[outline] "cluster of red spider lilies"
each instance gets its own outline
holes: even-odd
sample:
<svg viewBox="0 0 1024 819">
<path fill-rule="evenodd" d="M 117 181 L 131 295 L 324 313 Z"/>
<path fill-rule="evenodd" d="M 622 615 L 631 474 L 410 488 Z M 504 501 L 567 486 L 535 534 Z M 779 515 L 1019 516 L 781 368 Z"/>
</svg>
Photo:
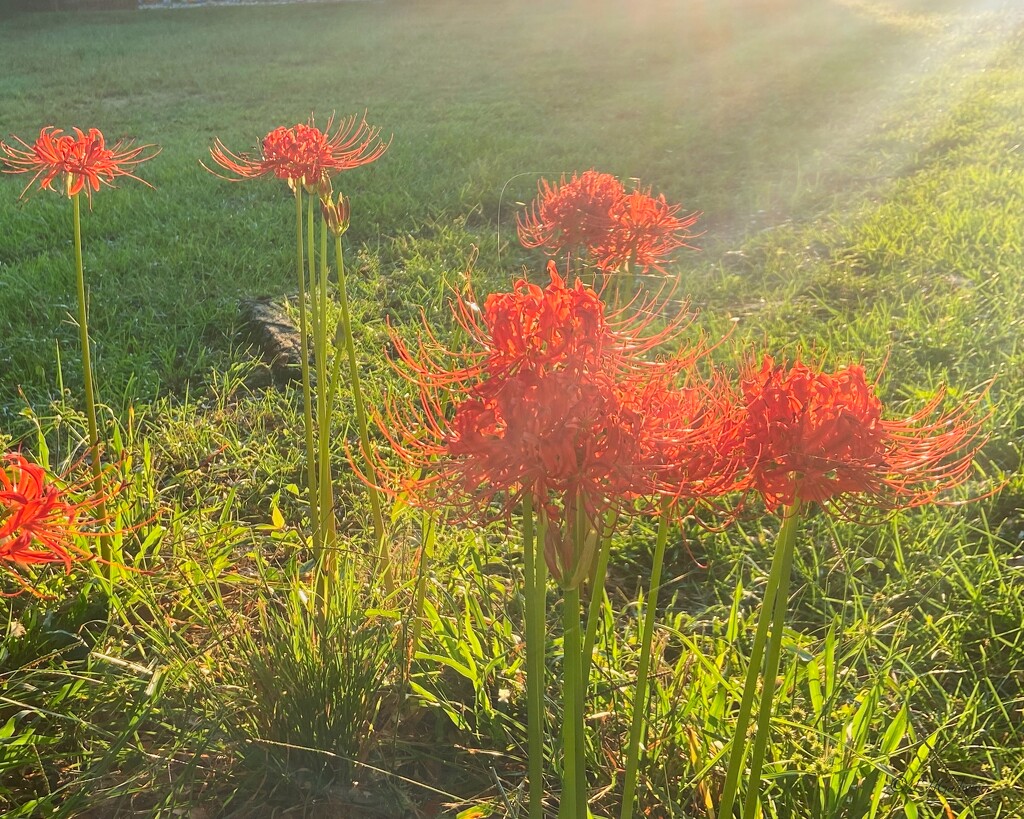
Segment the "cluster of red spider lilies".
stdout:
<svg viewBox="0 0 1024 819">
<path fill-rule="evenodd" d="M 321 130 L 310 122 L 273 129 L 253 154 L 231 152 L 218 140 L 210 151 L 214 162 L 238 180 L 271 176 L 286 181 L 296 196 L 299 303 L 303 344 L 307 335 L 306 287 L 311 285 L 309 318 L 320 385 L 335 385 L 328 371 L 326 237 L 317 271 L 313 238 L 304 246 L 302 196 L 309 196 L 308 236 L 312 237 L 314 201 L 319 201 L 324 231 L 335 236 L 344 333 L 361 436 L 358 470 L 372 495 L 376 543 L 384 541 L 379 490 L 462 520 L 522 515 L 526 574 L 531 817 L 541 816 L 543 693 L 544 592 L 548 572 L 563 590 L 565 675 L 561 817 L 586 817 L 587 793 L 582 762 L 583 703 L 587 689 L 587 643 L 580 641 L 580 585 L 601 591 L 601 550 L 613 521 L 626 514 L 661 513 L 664 522 L 726 495 L 761 498 L 767 511 L 783 510 L 783 529 L 753 652 L 767 649 L 765 684 L 774 679 L 795 527 L 807 505 L 817 504 L 849 517 L 926 504 L 967 478 L 981 441 L 977 400 L 947 408 L 942 394 L 906 418 L 887 418 L 873 382 L 855 362 L 832 371 L 800 362 L 778 364 L 770 354 L 754 355 L 737 365 L 738 378 L 709 363 L 707 340 L 695 339 L 685 313 L 652 296 L 609 308 L 602 294 L 571 274 L 591 270 L 607 278 L 652 269 L 663 272 L 670 253 L 688 243 L 697 216 L 638 186 L 630 192 L 616 177 L 593 170 L 540 184 L 537 199 L 517 220 L 522 244 L 568 261 L 565 278 L 549 260 L 547 282 L 516 281 L 509 292 L 490 294 L 480 310 L 471 294 L 456 294 L 453 313 L 470 343 L 449 350 L 428 330 L 416 345 L 394 338 L 396 368 L 415 387 L 411 400 L 395 399 L 374 414 L 364 412 L 347 314 L 340 238 L 349 224 L 349 200 L 333 194 L 333 176 L 377 160 L 390 146 L 364 118 L 351 117 Z M 16 453 L 0 462 L 0 562 L 15 569 L 91 558 L 81 538 L 102 528 L 101 437 L 93 420 L 90 439 L 95 481 L 69 485 Z M 119 142 L 108 148 L 100 131 L 43 129 L 35 142 L 0 143 L 0 156 L 8 173 L 32 173 L 43 189 L 58 186 L 74 203 L 86 400 L 93 405 L 80 252 L 78 198 L 133 172 L 157 150 Z M 313 396 L 308 373 L 303 372 L 308 486 L 314 549 L 327 565 L 335 541 L 328 446 L 331 386 Z M 723 797 L 722 815 L 732 815 L 761 656 L 752 658 Z M 367 418 L 373 418 L 393 457 L 383 460 L 371 444 Z M 623 816 L 631 810 L 635 773 L 626 770 Z M 754 743 L 750 777 L 756 783 L 763 749 Z M 768 687 L 762 692 L 760 721 L 772 700 Z M 32 588 L 27 576 L 14 572 L 19 588 Z"/>
</svg>

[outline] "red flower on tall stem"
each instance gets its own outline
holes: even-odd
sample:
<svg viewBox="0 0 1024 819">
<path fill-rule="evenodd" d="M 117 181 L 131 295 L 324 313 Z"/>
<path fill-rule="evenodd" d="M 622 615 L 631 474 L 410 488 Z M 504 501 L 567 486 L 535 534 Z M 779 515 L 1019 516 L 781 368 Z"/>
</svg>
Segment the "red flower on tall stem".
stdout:
<svg viewBox="0 0 1024 819">
<path fill-rule="evenodd" d="M 670 373 L 670 381 L 663 377 L 648 379 L 633 397 L 646 415 L 642 478 L 637 493 L 653 499 L 659 497 L 682 503 L 706 503 L 745 487 L 744 462 L 738 451 L 741 435 L 740 407 L 734 390 L 723 373 L 714 368 L 706 378 L 697 378 L 686 365 L 679 373 Z"/>
<path fill-rule="evenodd" d="M 700 217 L 699 211 L 679 217 L 680 205 L 669 205 L 663 194 L 654 198 L 649 190 L 636 190 L 620 199 L 611 210 L 612 225 L 601 241 L 592 246 L 591 252 L 599 269 L 605 272 L 624 270 L 639 270 L 645 272 L 651 268 L 664 272 L 664 264 L 672 252 L 680 247 L 692 247 L 686 242 L 695 236 L 688 231 Z"/>
<path fill-rule="evenodd" d="M 566 181 L 564 174 L 556 185 L 542 179 L 538 185 L 538 195 L 527 214 L 516 217 L 520 242 L 527 248 L 543 247 L 555 254 L 574 251 L 581 246 L 589 248 L 601 242 L 612 226 L 611 210 L 626 193 L 621 182 L 613 176 L 591 169 Z"/>
<path fill-rule="evenodd" d="M 570 288 L 550 264 L 551 283 L 544 288 L 519 280 L 510 293 L 493 294 L 479 311 L 471 296 L 460 296 L 452 310 L 477 349 L 458 353 L 446 350 L 429 332 L 412 348 L 395 336 L 396 366 L 416 391 L 416 402 L 389 402 L 376 421 L 405 468 L 400 471 L 382 462 L 377 472 L 390 477 L 391 490 L 420 505 L 445 504 L 464 520 L 474 515 L 492 519 L 507 517 L 527 494 L 549 521 L 548 560 L 556 577 L 574 569 L 572 529 L 582 523 L 596 531 L 606 508 L 654 491 L 649 399 L 652 379 L 667 384 L 705 350 L 701 344 L 670 360 L 652 360 L 646 355 L 685 326 L 685 317 L 645 336 L 650 319 L 637 310 L 607 313 L 599 296 L 578 281 Z M 710 424 L 696 433 L 678 421 L 670 430 L 678 447 L 707 434 Z"/>
<path fill-rule="evenodd" d="M 701 214 L 696 212 L 679 216 L 680 206 L 669 204 L 663 195 L 653 196 L 650 189 L 636 189 L 630 193 L 614 176 L 591 169 L 566 181 L 564 176 L 554 185 L 541 179 L 538 195 L 526 213 L 517 217 L 518 235 L 523 246 L 529 248 L 542 247 L 554 254 L 581 252 L 603 272 L 655 269 L 661 271 L 670 253 L 695 236 L 689 231 Z"/>
<path fill-rule="evenodd" d="M 486 368 L 490 376 L 527 370 L 542 373 L 557 367 L 570 367 L 580 370 L 595 367 L 606 352 L 605 345 L 614 340 L 605 315 L 605 306 L 595 292 L 578 284 L 573 287 L 567 286 L 552 263 L 549 267 L 550 283 L 545 289 L 520 279 L 515 285 L 512 292 L 491 294 L 486 300 L 484 310 L 484 324 L 488 330 L 484 345 L 487 350 Z"/>
<path fill-rule="evenodd" d="M 19 453 L 8 453 L 0 458 L 0 562 L 21 586 L 21 591 L 39 594 L 16 569 L 33 565 L 59 563 L 69 572 L 75 562 L 92 560 L 95 556 L 76 542 L 85 537 L 98 536 L 97 522 L 90 512 L 107 500 L 87 491 L 92 482 L 66 486 L 49 474 L 42 466 L 32 463 Z M 84 492 L 84 497 L 74 497 Z"/>
<path fill-rule="evenodd" d="M 860 365 L 847 365 L 830 374 L 798 362 L 788 369 L 766 356 L 760 366 L 749 365 L 741 383 L 747 410 L 742 432 L 751 485 L 772 509 L 799 501 L 826 504 L 851 517 L 866 506 L 884 510 L 914 507 L 935 502 L 941 492 L 964 482 L 970 475 L 973 459 L 984 441 L 979 430 L 985 418 L 976 412 L 976 402 L 966 402 L 943 412 L 944 393 L 940 392 L 918 411 L 903 419 L 883 419 L 883 406 Z"/>
<path fill-rule="evenodd" d="M 108 147 L 102 133 L 93 127 L 87 133 L 75 127 L 73 136 L 49 125 L 43 128 L 32 146 L 17 137 L 13 138 L 22 148 L 0 141 L 0 159 L 4 164 L 3 173 L 34 173 L 22 195 L 39 179 L 40 189 L 53 189 L 54 180 L 61 179 L 62 192 L 71 197 L 84 190 L 88 198 L 103 185 L 113 186 L 114 178 L 125 176 L 150 185 L 133 173 L 136 166 L 154 157 L 161 150 L 152 145 L 132 146 L 130 142 L 121 140 Z"/>
<path fill-rule="evenodd" d="M 335 131 L 333 115 L 322 132 L 315 125 L 313 119 L 290 127 L 276 127 L 262 139 L 259 155 L 254 157 L 246 153 L 234 154 L 217 138 L 211 151 L 211 156 L 216 163 L 238 177 L 220 177 L 234 181 L 272 175 L 287 182 L 292 187 L 302 184 L 307 190 L 321 193 L 333 174 L 371 163 L 380 157 L 391 144 L 380 139 L 380 128 L 369 126 L 364 117 L 351 116 L 340 121 Z"/>
<path fill-rule="evenodd" d="M 615 373 L 652 367 L 652 362 L 645 357 L 677 338 L 692 321 L 685 304 L 675 306 L 670 316 L 664 316 L 664 305 L 658 297 L 610 313 L 598 294 L 578 279 L 570 286 L 559 273 L 553 260 L 546 265 L 550 282 L 545 288 L 520 278 L 510 292 L 490 294 L 481 310 L 472 292 L 459 295 L 452 307 L 455 318 L 476 349 L 461 352 L 447 349 L 424 323 L 424 334 L 413 348 L 395 334 L 393 338 L 397 361 L 409 380 L 429 389 L 448 388 L 460 389 L 488 378 L 500 384 L 501 379 L 525 371 L 543 373 L 553 369 Z M 700 342 L 688 351 L 679 368 L 705 354 L 705 346 Z M 459 362 L 462 366 L 453 367 L 447 362 Z"/>
</svg>

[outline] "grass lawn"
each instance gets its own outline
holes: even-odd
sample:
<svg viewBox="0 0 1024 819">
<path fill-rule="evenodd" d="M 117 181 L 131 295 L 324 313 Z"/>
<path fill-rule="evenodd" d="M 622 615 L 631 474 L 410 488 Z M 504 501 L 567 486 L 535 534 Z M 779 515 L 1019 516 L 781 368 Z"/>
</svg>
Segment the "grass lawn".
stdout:
<svg viewBox="0 0 1024 819">
<path fill-rule="evenodd" d="M 255 363 L 239 328 L 238 300 L 267 295 L 295 310 L 293 197 L 276 179 L 231 184 L 202 169 L 214 140 L 248 151 L 274 126 L 360 112 L 394 138 L 382 159 L 339 178 L 353 206 L 345 253 L 355 339 L 370 404 L 402 389 L 386 359 L 389 323 L 411 338 L 423 313 L 443 337 L 458 338 L 447 304 L 470 270 L 477 294 L 504 289 L 521 273 L 543 284 L 544 255 L 518 245 L 515 217 L 536 194 L 538 180 L 593 168 L 642 183 L 701 216 L 699 250 L 679 249 L 669 267 L 675 297 L 698 309 L 694 326 L 723 341 L 711 356 L 726 365 L 757 349 L 830 367 L 862 361 L 892 415 L 910 414 L 946 385 L 951 402 L 983 394 L 986 442 L 967 486 L 946 500 L 981 499 L 902 512 L 871 528 L 818 513 L 805 522 L 795 560 L 776 709 L 764 775 L 764 817 L 988 819 L 1024 816 L 1024 483 L 1019 475 L 1024 394 L 1024 9 L 996 0 L 564 0 L 504 3 L 407 1 L 66 14 L 24 13 L 0 20 L 0 136 L 33 140 L 43 125 L 92 127 L 162 149 L 137 171 L 154 189 L 124 179 L 82 211 L 94 360 L 107 424 L 128 453 L 118 468 L 132 479 L 116 511 L 139 524 L 125 547 L 146 573 L 124 573 L 118 605 L 108 612 L 94 583 L 47 575 L 54 598 L 3 600 L 0 645 L 0 813 L 12 816 L 524 816 L 526 745 L 518 527 L 433 526 L 396 502 L 388 542 L 402 588 L 387 600 L 368 591 L 360 624 L 302 646 L 294 593 L 308 555 L 301 394 L 243 386 Z M 716 814 L 740 690 L 778 526 L 776 517 L 745 516 L 721 531 L 672 535 L 659 601 L 651 703 L 637 815 L 676 818 Z M 84 433 L 68 200 L 44 191 L 19 196 L 28 177 L 0 177 L 0 444 L 60 462 L 76 458 Z M 639 597 L 651 573 L 655 522 L 637 519 L 615 536 L 587 710 L 589 791 L 594 816 L 619 816 L 623 748 L 638 665 Z M 342 544 L 361 554 L 370 518 L 362 488 L 345 464 L 356 438 L 349 398 L 338 396 L 333 445 Z M 548 806 L 557 805 L 559 780 L 551 773 Z M 561 637 L 547 664 L 558 674 Z M 349 576 L 352 595 L 373 585 Z"/>
</svg>

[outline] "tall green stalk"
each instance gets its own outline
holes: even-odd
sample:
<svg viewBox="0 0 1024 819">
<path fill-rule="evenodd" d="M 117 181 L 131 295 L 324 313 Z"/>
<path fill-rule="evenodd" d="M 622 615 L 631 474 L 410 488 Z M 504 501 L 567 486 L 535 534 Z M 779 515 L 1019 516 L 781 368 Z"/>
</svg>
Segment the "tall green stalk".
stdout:
<svg viewBox="0 0 1024 819">
<path fill-rule="evenodd" d="M 81 231 L 80 198 L 76 193 L 70 197 L 73 204 L 73 221 L 75 268 L 78 303 L 78 318 L 90 452 L 90 460 L 95 493 L 99 501 L 97 508 L 98 518 L 105 522 L 107 518 L 100 451 L 101 444 L 97 419 L 97 395 L 94 383 L 88 322 L 87 295 L 85 286 Z M 99 544 L 99 556 L 108 566 L 109 572 L 113 571 L 112 562 L 113 556 L 109 538 L 102 535 Z"/>
<path fill-rule="evenodd" d="M 638 778 L 641 739 L 646 720 L 646 708 L 648 693 L 648 681 L 658 592 L 660 588 L 662 571 L 670 521 L 670 501 L 665 499 L 662 503 L 644 621 L 641 639 L 641 651 L 637 673 L 638 677 L 633 702 L 632 717 L 627 754 L 620 819 L 630 819 L 634 816 L 633 809 Z"/>
<path fill-rule="evenodd" d="M 319 464 L 319 502 L 320 540 L 316 544 L 316 553 L 319 566 L 318 583 L 318 593 L 326 608 L 338 575 L 337 546 L 337 527 L 334 510 L 333 480 L 330 453 L 331 415 L 333 404 L 328 401 L 334 379 L 328 375 L 328 348 L 327 331 L 328 284 L 327 231 L 325 225 L 321 231 L 321 244 L 319 258 L 319 282 L 311 277 L 311 288 L 316 294 L 313 303 L 313 310 L 316 317 L 314 328 L 314 356 L 317 379 L 317 405 L 316 424 L 319 448 L 318 458 Z M 313 213 L 308 216 L 313 222 Z"/>
<path fill-rule="evenodd" d="M 320 350 L 318 346 L 320 317 L 320 309 L 317 284 L 317 277 L 315 231 L 315 196 L 307 193 L 306 226 L 306 254 L 307 278 L 309 285 L 309 291 L 310 309 L 309 313 L 310 331 L 314 340 L 314 362 Z"/>
<path fill-rule="evenodd" d="M 759 801 L 762 768 L 769 737 L 776 678 L 779 670 L 782 640 L 788 604 L 788 592 L 792 567 L 796 528 L 801 517 L 798 501 L 793 506 L 786 509 L 783 526 L 779 536 L 780 557 L 777 551 L 776 558 L 781 561 L 780 579 L 775 598 L 770 640 L 767 653 L 756 729 L 751 754 L 750 776 L 743 811 L 744 819 L 755 819 Z"/>
<path fill-rule="evenodd" d="M 594 647 L 596 643 L 597 631 L 601 616 L 601 609 L 606 597 L 605 582 L 610 553 L 611 540 L 617 521 L 617 512 L 609 511 L 606 516 L 593 576 L 590 579 L 590 598 L 588 607 L 583 647 L 583 676 L 584 690 L 588 692 Z"/>
<path fill-rule="evenodd" d="M 341 319 L 349 371 L 349 382 L 352 395 L 365 473 L 368 480 L 367 489 L 373 523 L 376 553 L 382 567 L 382 578 L 386 592 L 390 597 L 395 587 L 394 575 L 385 547 L 385 532 L 383 514 L 383 506 L 377 486 L 377 476 L 373 466 L 366 411 L 363 399 L 358 364 L 351 327 L 351 319 L 347 291 L 342 242 L 340 232 L 335 238 L 335 251 Z"/>
<path fill-rule="evenodd" d="M 560 819 L 587 819 L 586 799 L 580 800 L 580 791 L 585 791 L 585 771 L 579 768 L 579 750 L 583 741 L 582 700 L 582 650 L 580 616 L 581 611 L 579 587 L 563 589 L 563 724 L 562 728 L 563 760 L 562 793 L 559 814 Z"/>
<path fill-rule="evenodd" d="M 543 556 L 544 524 L 535 529 L 532 499 L 528 492 L 523 499 L 522 520 L 523 532 L 526 639 L 527 691 L 528 771 L 529 795 L 529 819 L 543 819 L 545 710 L 544 706 L 546 625 L 546 563 Z"/>
<path fill-rule="evenodd" d="M 582 626 L 580 622 L 582 611 L 582 600 L 580 590 L 584 577 L 589 578 L 593 571 L 586 568 L 593 565 L 594 553 L 590 550 L 599 548 L 601 531 L 595 531 L 591 539 L 591 529 L 582 493 L 578 493 L 575 509 L 576 518 L 573 535 L 574 539 L 574 554 L 577 564 L 574 569 L 572 586 L 577 596 L 574 622 L 579 633 L 579 650 L 571 657 L 575 667 L 571 670 L 576 677 L 573 719 L 576 726 L 575 765 L 576 803 L 579 814 L 583 819 L 587 818 L 587 781 L 585 729 L 585 708 L 588 692 L 588 682 L 584 672 L 585 666 L 589 675 L 589 665 L 584 665 Z"/>
<path fill-rule="evenodd" d="M 309 504 L 311 525 L 314 535 L 314 543 L 319 541 L 319 526 L 316 458 L 315 455 L 308 343 L 308 327 L 306 303 L 306 282 L 304 261 L 303 238 L 302 185 L 294 185 L 296 207 L 297 263 L 296 269 L 297 273 L 301 368 L 301 375 L 303 395 L 304 427 L 306 449 L 307 495 Z"/>
<path fill-rule="evenodd" d="M 781 530 L 778 537 L 749 660 L 742 697 L 733 736 L 728 769 L 719 810 L 720 819 L 731 819 L 738 791 L 740 775 L 746 753 L 748 727 L 770 626 L 774 618 L 774 611 L 783 573 L 786 550 L 792 551 L 798 520 L 800 516 L 799 503 L 786 509 Z M 750 780 L 749 787 L 757 789 L 760 783 Z"/>
</svg>

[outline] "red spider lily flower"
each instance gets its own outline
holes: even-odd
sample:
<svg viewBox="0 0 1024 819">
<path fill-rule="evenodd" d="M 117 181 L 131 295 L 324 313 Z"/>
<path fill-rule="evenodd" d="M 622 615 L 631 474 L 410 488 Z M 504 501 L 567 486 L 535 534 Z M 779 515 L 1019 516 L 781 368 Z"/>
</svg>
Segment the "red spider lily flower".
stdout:
<svg viewBox="0 0 1024 819">
<path fill-rule="evenodd" d="M 641 334 L 650 321 L 635 312 L 607 314 L 599 296 L 578 281 L 569 287 L 550 264 L 551 283 L 544 288 L 519 280 L 511 292 L 491 295 L 481 312 L 470 297 L 460 296 L 452 310 L 476 349 L 463 353 L 448 351 L 430 333 L 412 348 L 393 335 L 397 353 L 396 368 L 415 387 L 416 402 L 390 401 L 375 420 L 405 468 L 401 472 L 382 462 L 375 472 L 389 477 L 383 488 L 422 506 L 448 505 L 463 521 L 473 515 L 494 519 L 508 517 L 527 494 L 548 520 L 547 556 L 552 574 L 566 583 L 577 583 L 587 556 L 578 554 L 574 530 L 596 531 L 606 510 L 653 491 L 648 379 L 670 381 L 704 351 L 700 346 L 667 362 L 643 357 L 666 339 L 665 333 Z M 681 421 L 670 428 L 679 446 L 685 436 L 693 445 L 699 434 L 685 431 Z M 670 322 L 670 332 L 684 325 Z"/>
<path fill-rule="evenodd" d="M 636 190 L 620 199 L 614 204 L 611 213 L 612 225 L 600 241 L 590 247 L 598 268 L 604 272 L 638 269 L 645 272 L 652 268 L 664 273 L 664 264 L 670 253 L 680 247 L 693 247 L 686 242 L 695 236 L 689 232 L 701 214 L 697 212 L 678 217 L 680 205 L 669 205 L 662 194 L 654 198 L 648 190 Z"/>
<path fill-rule="evenodd" d="M 220 177 L 232 181 L 255 178 L 270 174 L 289 183 L 290 188 L 300 184 L 309 192 L 328 193 L 331 175 L 371 163 L 380 157 L 391 144 L 380 139 L 380 129 L 366 124 L 365 115 L 358 118 L 353 115 L 338 123 L 337 129 L 332 133 L 334 122 L 333 115 L 323 131 L 317 128 L 312 117 L 306 124 L 275 128 L 262 139 L 259 156 L 236 154 L 227 149 L 219 139 L 215 140 L 211 155 L 214 161 L 238 177 Z"/>
<path fill-rule="evenodd" d="M 553 254 L 583 250 L 602 272 L 637 269 L 645 272 L 651 268 L 664 272 L 664 263 L 671 252 L 687 243 L 695 235 L 688 231 L 701 215 L 697 212 L 679 216 L 680 205 L 670 205 L 663 195 L 654 198 L 649 189 L 637 189 L 629 194 L 615 177 L 592 169 L 567 181 L 564 176 L 555 186 L 541 180 L 538 195 L 527 213 L 516 218 L 520 242 L 527 248 L 543 247 Z"/>
<path fill-rule="evenodd" d="M 587 530 L 595 530 L 608 506 L 627 497 L 637 484 L 643 416 L 611 379 L 595 374 L 587 378 L 567 369 L 543 373 L 523 372 L 500 379 L 500 384 L 485 380 L 456 405 L 450 421 L 444 419 L 439 403 L 427 410 L 427 430 L 402 419 L 403 427 L 389 429 L 393 447 L 407 465 L 416 468 L 421 477 L 400 479 L 403 491 L 414 501 L 426 505 L 446 504 L 461 518 L 474 513 L 492 519 L 508 517 L 527 493 L 548 519 L 547 558 L 553 577 L 564 580 L 576 574 L 580 561 L 572 534 L 580 513 Z"/>
<path fill-rule="evenodd" d="M 917 412 L 904 419 L 883 419 L 883 406 L 860 365 L 849 365 L 829 374 L 798 362 L 788 369 L 765 357 L 760 367 L 749 366 L 741 385 L 747 406 L 743 434 L 751 487 L 761 493 L 770 509 L 800 501 L 828 505 L 849 517 L 867 506 L 882 510 L 914 507 L 937 501 L 939 493 L 964 482 L 969 477 L 974 456 L 984 442 L 978 431 L 984 419 L 975 412 L 976 402 L 967 402 L 944 412 L 939 410 L 945 394 L 940 393 Z"/>
<path fill-rule="evenodd" d="M 113 180 L 120 176 L 126 176 L 153 187 L 133 173 L 136 166 L 154 157 L 161 150 L 151 145 L 133 147 L 129 142 L 120 140 L 108 148 L 102 133 L 94 127 L 86 133 L 75 127 L 73 136 L 51 126 L 42 128 L 36 141 L 31 145 L 14 136 L 21 149 L 0 141 L 0 159 L 5 164 L 4 173 L 35 173 L 22 192 L 22 197 L 38 179 L 41 189 L 53 189 L 54 180 L 61 178 L 63 192 L 71 197 L 84 190 L 91 203 L 92 192 L 99 190 L 102 184 L 113 187 Z"/>
<path fill-rule="evenodd" d="M 452 313 L 476 349 L 468 352 L 448 350 L 436 339 L 424 322 L 424 336 L 413 349 L 397 336 L 393 337 L 399 363 L 409 380 L 432 389 L 475 383 L 485 377 L 496 380 L 524 371 L 543 373 L 552 369 L 573 369 L 579 372 L 642 369 L 652 364 L 643 357 L 676 339 L 692 320 L 683 303 L 666 319 L 661 317 L 667 300 L 660 294 L 640 304 L 633 304 L 609 313 L 600 296 L 577 279 L 571 287 L 560 275 L 553 260 L 546 265 L 550 283 L 542 288 L 523 279 L 516 281 L 510 293 L 490 294 L 481 311 L 472 293 L 457 296 Z M 692 362 L 707 351 L 698 343 L 677 366 Z M 450 360 L 462 363 L 462 367 L 445 366 Z"/>
<path fill-rule="evenodd" d="M 498 487 L 518 487 L 533 494 L 536 499 L 582 495 L 594 504 L 586 511 L 595 519 L 603 497 L 624 495 L 634 482 L 628 474 L 638 462 L 639 431 L 643 416 L 610 379 L 597 375 L 584 378 L 575 372 L 564 370 L 544 374 L 526 373 L 505 379 L 498 390 L 489 381 L 456 408 L 445 445 L 450 456 L 467 461 L 458 471 L 466 494 L 482 491 L 489 495 Z"/>
<path fill-rule="evenodd" d="M 568 287 L 555 268 L 549 270 L 551 284 L 544 289 L 523 280 L 517 282 L 511 293 L 491 294 L 485 302 L 484 321 L 489 331 L 487 342 L 487 371 L 492 376 L 505 372 L 513 373 L 520 369 L 542 372 L 558 366 L 572 366 L 580 369 L 595 366 L 605 352 L 604 347 L 612 338 L 605 316 L 605 307 L 598 295 L 578 282 L 576 287 Z"/>
<path fill-rule="evenodd" d="M 573 251 L 580 247 L 590 248 L 601 243 L 612 226 L 611 212 L 613 208 L 626 193 L 622 183 L 612 175 L 591 169 L 567 181 L 563 175 L 558 183 L 553 185 L 542 179 L 538 186 L 538 195 L 527 214 L 516 217 L 520 242 L 527 248 L 545 247 L 553 254 Z"/>
<path fill-rule="evenodd" d="M 94 528 L 97 522 L 90 513 L 105 499 L 87 491 L 92 482 L 68 486 L 49 474 L 42 466 L 32 463 L 18 453 L 7 453 L 0 462 L 0 561 L 19 584 L 22 590 L 39 595 L 15 568 L 40 564 L 61 563 L 69 574 L 73 563 L 95 559 L 93 554 L 78 545 L 77 540 L 98 535 Z M 86 491 L 84 498 L 75 497 Z"/>
<path fill-rule="evenodd" d="M 669 371 L 668 377 L 649 378 L 632 397 L 645 414 L 645 433 L 642 476 L 645 482 L 638 485 L 638 495 L 667 497 L 674 502 L 709 502 L 745 487 L 744 462 L 739 453 L 742 419 L 739 402 L 731 385 L 720 371 L 714 369 L 706 380 L 697 380 L 687 364 L 680 371 L 686 383 L 677 387 L 678 374 Z"/>
</svg>

